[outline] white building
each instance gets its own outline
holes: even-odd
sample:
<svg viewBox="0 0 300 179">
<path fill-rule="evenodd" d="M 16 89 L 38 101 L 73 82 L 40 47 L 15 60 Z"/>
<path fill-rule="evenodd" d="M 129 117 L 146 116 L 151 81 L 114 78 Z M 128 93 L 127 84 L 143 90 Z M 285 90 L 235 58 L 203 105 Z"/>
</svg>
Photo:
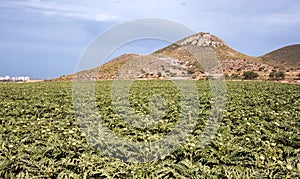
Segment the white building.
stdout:
<svg viewBox="0 0 300 179">
<path fill-rule="evenodd" d="M 27 77 L 22 76 L 18 77 L 14 77 L 6 76 L 4 77 L 0 77 L 0 81 L 9 82 L 27 82 L 31 79 L 27 76 Z"/>
</svg>

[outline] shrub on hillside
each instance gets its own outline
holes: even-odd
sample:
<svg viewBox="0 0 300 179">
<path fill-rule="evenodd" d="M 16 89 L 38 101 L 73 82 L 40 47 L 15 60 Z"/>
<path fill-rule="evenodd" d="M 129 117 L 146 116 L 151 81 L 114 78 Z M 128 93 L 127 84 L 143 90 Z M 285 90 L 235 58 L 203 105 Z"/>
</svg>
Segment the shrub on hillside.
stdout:
<svg viewBox="0 0 300 179">
<path fill-rule="evenodd" d="M 237 74 L 233 74 L 229 77 L 232 79 L 239 79 L 241 77 Z"/>
<path fill-rule="evenodd" d="M 284 80 L 285 79 L 285 75 L 284 72 L 280 71 L 280 72 L 271 71 L 273 72 L 270 72 L 269 76 L 269 80 Z"/>
<path fill-rule="evenodd" d="M 157 74 L 158 77 L 161 77 L 162 75 L 161 71 L 160 73 L 159 71 Z"/>
<path fill-rule="evenodd" d="M 281 72 L 278 72 L 275 74 L 276 80 L 284 80 L 285 76 L 284 72 L 280 71 Z"/>
<path fill-rule="evenodd" d="M 297 73 L 297 77 L 296 80 L 300 80 L 300 73 L 298 75 Z"/>
<path fill-rule="evenodd" d="M 244 72 L 242 76 L 243 76 L 244 79 L 249 80 L 256 79 L 259 75 L 256 73 L 252 71 L 248 71 Z"/>
<path fill-rule="evenodd" d="M 276 73 L 277 72 L 273 71 L 271 73 L 270 71 L 269 78 L 270 80 L 274 80 L 275 79 L 275 75 Z"/>
<path fill-rule="evenodd" d="M 225 79 L 229 79 L 229 74 L 228 73 L 224 73 L 224 77 Z"/>
</svg>

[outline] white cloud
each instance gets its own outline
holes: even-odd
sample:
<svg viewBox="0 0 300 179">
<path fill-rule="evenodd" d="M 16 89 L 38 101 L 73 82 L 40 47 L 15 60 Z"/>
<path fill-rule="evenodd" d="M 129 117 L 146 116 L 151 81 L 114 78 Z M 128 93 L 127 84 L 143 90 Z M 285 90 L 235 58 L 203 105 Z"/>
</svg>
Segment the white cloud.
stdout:
<svg viewBox="0 0 300 179">
<path fill-rule="evenodd" d="M 32 0 L 30 1 L 0 1 L 0 7 L 19 8 L 23 8 L 30 11 L 44 15 L 49 16 L 56 16 L 60 17 L 73 19 L 77 20 L 98 21 L 102 22 L 109 21 L 120 21 L 126 19 L 124 18 L 116 15 L 100 12 L 99 13 L 99 9 L 91 7 L 68 4 L 60 2 L 46 2 L 38 0 Z"/>
</svg>

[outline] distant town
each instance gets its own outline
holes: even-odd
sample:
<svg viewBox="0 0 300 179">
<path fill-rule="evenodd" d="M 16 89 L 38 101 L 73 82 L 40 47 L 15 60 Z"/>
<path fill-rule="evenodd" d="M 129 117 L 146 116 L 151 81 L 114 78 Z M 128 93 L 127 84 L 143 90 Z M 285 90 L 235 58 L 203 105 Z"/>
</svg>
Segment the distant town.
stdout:
<svg viewBox="0 0 300 179">
<path fill-rule="evenodd" d="M 0 82 L 26 82 L 30 81 L 30 78 L 28 76 L 24 77 L 25 76 L 15 77 L 6 76 L 4 77 L 0 77 Z"/>
</svg>

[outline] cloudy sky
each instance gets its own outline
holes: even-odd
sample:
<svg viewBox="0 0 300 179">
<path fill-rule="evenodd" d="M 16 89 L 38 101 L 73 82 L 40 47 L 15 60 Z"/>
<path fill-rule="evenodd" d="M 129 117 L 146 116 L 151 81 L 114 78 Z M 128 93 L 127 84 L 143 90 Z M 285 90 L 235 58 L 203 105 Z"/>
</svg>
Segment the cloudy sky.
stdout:
<svg viewBox="0 0 300 179">
<path fill-rule="evenodd" d="M 171 20 L 186 26 L 197 32 L 209 32 L 221 38 L 230 46 L 236 50 L 252 56 L 258 56 L 283 46 L 300 43 L 300 0 L 211 0 L 207 1 L 199 0 L 88 0 L 81 1 L 67 0 L 0 0 L 0 76 L 6 75 L 15 76 L 28 76 L 32 78 L 47 79 L 69 74 L 74 72 L 80 56 L 91 41 L 99 34 L 118 24 L 131 20 L 146 18 L 159 18 Z M 124 53 L 136 53 L 147 54 L 168 44 L 164 42 L 151 40 L 144 40 L 124 46 L 121 50 L 117 51 L 113 56 Z"/>
</svg>

